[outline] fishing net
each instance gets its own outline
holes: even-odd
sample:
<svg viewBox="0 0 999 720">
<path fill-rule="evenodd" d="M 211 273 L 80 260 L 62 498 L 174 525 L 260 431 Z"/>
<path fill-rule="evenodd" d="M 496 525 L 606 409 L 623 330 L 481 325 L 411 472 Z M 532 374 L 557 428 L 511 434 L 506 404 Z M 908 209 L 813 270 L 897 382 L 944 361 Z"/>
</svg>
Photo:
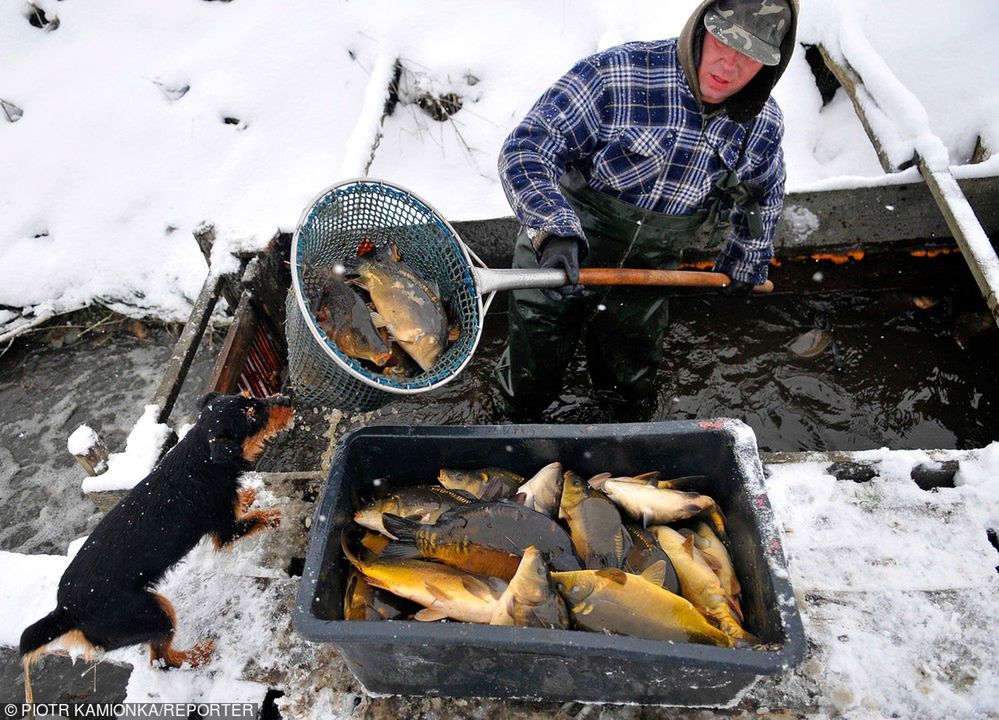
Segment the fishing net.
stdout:
<svg viewBox="0 0 999 720">
<path fill-rule="evenodd" d="M 471 270 L 468 250 L 448 223 L 424 201 L 403 188 L 372 179 L 357 179 L 338 184 L 323 192 L 304 212 L 294 235 L 291 252 L 291 284 L 286 303 L 286 326 L 290 383 L 298 398 L 308 403 L 358 411 L 371 410 L 382 406 L 398 395 L 426 392 L 451 381 L 469 361 L 481 336 L 483 306 Z M 436 281 L 450 319 L 457 327 L 458 335 L 430 369 L 410 377 L 387 376 L 368 369 L 362 362 L 346 355 L 319 325 L 309 301 L 322 274 L 306 270 L 337 267 L 356 257 L 359 245 L 366 240 L 380 246 L 391 241 L 396 243 L 403 260 L 427 279 Z"/>
</svg>

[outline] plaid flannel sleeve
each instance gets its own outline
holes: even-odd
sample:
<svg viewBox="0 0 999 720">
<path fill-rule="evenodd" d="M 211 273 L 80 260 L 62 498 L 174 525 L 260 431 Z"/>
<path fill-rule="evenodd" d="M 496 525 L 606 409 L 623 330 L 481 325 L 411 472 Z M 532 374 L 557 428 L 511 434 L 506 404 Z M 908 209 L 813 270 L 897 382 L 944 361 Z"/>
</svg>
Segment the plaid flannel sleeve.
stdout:
<svg viewBox="0 0 999 720">
<path fill-rule="evenodd" d="M 731 227 L 715 263 L 714 270 L 725 273 L 735 280 L 757 284 L 765 283 L 769 263 L 774 254 L 773 241 L 782 211 L 785 187 L 786 173 L 781 143 L 783 127 L 778 114 L 778 122 L 752 140 L 747 150 L 754 162 L 744 181 L 756 191 L 762 231 L 758 238 L 752 238 L 746 210 L 737 205 L 731 216 Z"/>
<path fill-rule="evenodd" d="M 603 81 L 596 67 L 584 59 L 545 92 L 505 141 L 500 152 L 498 167 L 504 191 L 517 218 L 525 227 L 557 236 L 577 236 L 586 242 L 580 221 L 559 190 L 558 179 L 566 170 L 569 162 L 592 155 L 597 145 L 604 94 Z"/>
</svg>

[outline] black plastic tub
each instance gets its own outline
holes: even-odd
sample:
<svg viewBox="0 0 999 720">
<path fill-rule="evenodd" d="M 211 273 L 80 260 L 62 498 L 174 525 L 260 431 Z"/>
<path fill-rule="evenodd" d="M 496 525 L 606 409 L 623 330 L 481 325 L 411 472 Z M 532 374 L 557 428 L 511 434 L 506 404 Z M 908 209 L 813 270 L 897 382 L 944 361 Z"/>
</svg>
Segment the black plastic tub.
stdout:
<svg viewBox="0 0 999 720">
<path fill-rule="evenodd" d="M 455 427 L 375 427 L 358 429 L 341 438 L 316 515 L 294 615 L 295 629 L 308 640 L 331 643 L 369 693 L 700 706 L 732 705 L 759 677 L 783 672 L 801 661 L 804 651 L 803 630 L 787 575 L 781 543 L 766 493 L 753 430 L 738 420 L 710 420 L 610 425 L 522 425 Z M 448 622 L 386 621 L 343 621 L 343 602 L 348 565 L 340 547 L 341 530 L 351 525 L 354 509 L 383 488 L 435 482 L 440 467 L 473 468 L 496 464 L 529 476 L 554 459 L 585 477 L 605 471 L 629 475 L 658 469 L 668 478 L 702 473 L 710 478 L 709 493 L 718 501 L 727 517 L 733 557 L 742 587 L 746 629 L 760 637 L 767 649 L 730 649 L 569 630 L 546 630 Z"/>
</svg>

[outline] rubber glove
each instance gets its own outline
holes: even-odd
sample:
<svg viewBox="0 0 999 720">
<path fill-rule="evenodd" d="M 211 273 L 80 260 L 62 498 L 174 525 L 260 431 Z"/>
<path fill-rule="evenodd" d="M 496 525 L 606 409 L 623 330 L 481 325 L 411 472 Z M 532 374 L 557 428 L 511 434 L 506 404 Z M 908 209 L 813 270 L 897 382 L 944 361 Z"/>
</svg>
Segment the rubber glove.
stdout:
<svg viewBox="0 0 999 720">
<path fill-rule="evenodd" d="M 729 297 L 747 297 L 754 289 L 754 284 L 732 279 L 729 284 L 718 289 L 719 294 Z"/>
<path fill-rule="evenodd" d="M 540 268 L 560 268 L 566 273 L 569 284 L 558 288 L 547 288 L 540 290 L 544 295 L 554 301 L 573 294 L 578 290 L 579 270 L 579 250 L 581 242 L 579 238 L 571 237 L 551 236 L 544 241 L 541 248 L 539 260 Z"/>
</svg>

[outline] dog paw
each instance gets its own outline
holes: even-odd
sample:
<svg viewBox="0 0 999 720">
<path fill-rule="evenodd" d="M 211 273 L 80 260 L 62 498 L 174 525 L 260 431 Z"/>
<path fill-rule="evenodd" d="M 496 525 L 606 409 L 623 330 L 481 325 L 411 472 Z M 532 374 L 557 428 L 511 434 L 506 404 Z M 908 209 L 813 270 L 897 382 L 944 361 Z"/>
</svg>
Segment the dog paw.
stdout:
<svg viewBox="0 0 999 720">
<path fill-rule="evenodd" d="M 214 641 L 210 640 L 204 640 L 197 643 L 193 646 L 185 653 L 188 664 L 193 668 L 204 664 L 210 660 L 214 652 L 215 648 Z"/>
<path fill-rule="evenodd" d="M 237 504 L 240 513 L 244 512 L 255 502 L 257 494 L 255 488 L 245 488 L 238 491 Z"/>
<path fill-rule="evenodd" d="M 279 526 L 281 521 L 282 513 L 280 509 L 261 510 L 257 516 L 259 524 L 264 527 L 275 528 Z"/>
</svg>

